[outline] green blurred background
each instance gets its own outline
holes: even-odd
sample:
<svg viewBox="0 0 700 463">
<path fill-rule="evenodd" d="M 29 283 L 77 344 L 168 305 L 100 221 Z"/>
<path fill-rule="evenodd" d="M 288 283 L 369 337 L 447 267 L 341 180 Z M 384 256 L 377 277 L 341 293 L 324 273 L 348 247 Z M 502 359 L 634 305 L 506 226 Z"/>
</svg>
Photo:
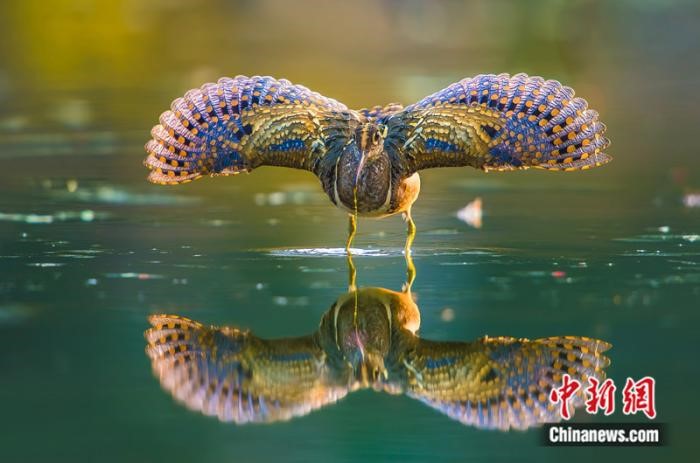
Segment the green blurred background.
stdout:
<svg viewBox="0 0 700 463">
<path fill-rule="evenodd" d="M 330 2 L 318 1 L 12 0 L 0 3 L 0 445 L 1 461 L 387 461 L 478 461 L 687 460 L 696 454 L 697 311 L 700 306 L 700 154 L 694 139 L 700 117 L 700 3 L 693 1 L 378 1 Z M 413 211 L 419 230 L 414 250 L 418 276 L 414 287 L 423 316 L 422 335 L 437 339 L 473 339 L 485 334 L 536 337 L 569 334 L 598 337 L 613 343 L 611 375 L 621 387 L 626 377 L 656 376 L 659 420 L 668 424 L 669 446 L 655 449 L 556 449 L 540 447 L 539 432 L 493 433 L 465 427 L 407 398 L 360 392 L 329 408 L 282 425 L 238 427 L 188 412 L 159 389 L 143 352 L 147 313 L 167 310 L 209 323 L 236 324 L 265 337 L 307 334 L 346 285 L 345 260 L 331 250 L 343 246 L 346 216 L 331 206 L 310 174 L 265 168 L 249 176 L 201 181 L 168 190 L 145 183 L 142 148 L 159 114 L 188 89 L 225 76 L 260 74 L 286 78 L 357 108 L 396 101 L 407 104 L 471 74 L 523 72 L 561 80 L 587 99 L 608 126 L 613 164 L 583 173 L 520 172 L 488 175 L 465 168 L 422 173 L 423 192 Z M 361 222 L 355 245 L 368 251 L 357 259 L 360 285 L 399 289 L 403 280 L 403 223 L 398 218 Z M 484 227 L 477 229 L 459 221 L 454 213 L 476 197 L 484 198 Z M 579 414 L 577 421 L 645 421 L 619 413 L 607 419 Z"/>
</svg>

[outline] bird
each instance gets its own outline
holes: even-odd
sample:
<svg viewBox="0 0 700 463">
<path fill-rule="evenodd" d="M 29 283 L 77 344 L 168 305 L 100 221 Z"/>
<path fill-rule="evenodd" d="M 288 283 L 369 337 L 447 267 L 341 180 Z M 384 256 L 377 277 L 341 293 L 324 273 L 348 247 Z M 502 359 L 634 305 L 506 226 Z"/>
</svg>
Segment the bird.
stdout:
<svg viewBox="0 0 700 463">
<path fill-rule="evenodd" d="M 438 341 L 419 337 L 420 312 L 408 285 L 401 292 L 379 287 L 355 288 L 352 275 L 350 290 L 340 295 L 322 316 L 318 328 L 308 335 L 274 339 L 264 339 L 236 326 L 211 326 L 179 315 L 155 314 L 147 317 L 151 327 L 145 332 L 146 350 L 153 371 L 163 388 L 186 407 L 222 421 L 238 424 L 279 422 L 302 416 L 338 401 L 354 391 L 366 389 L 411 397 L 466 425 L 495 430 L 524 429 L 560 420 L 560 409 L 548 399 L 565 375 L 583 384 L 589 377 L 603 383 L 610 360 L 604 353 L 612 346 L 605 341 L 579 336 L 563 336 L 534 339 L 486 336 L 473 341 Z M 568 403 L 569 413 L 584 405 L 583 388 Z"/>
<path fill-rule="evenodd" d="M 462 80 L 405 107 L 398 103 L 354 110 L 339 102 L 286 80 L 263 76 L 224 78 L 189 91 L 172 102 L 170 109 L 162 113 L 145 146 L 149 182 L 165 185 L 183 184 L 206 176 L 225 176 L 248 172 L 266 166 L 284 167 L 309 171 L 317 176 L 325 193 L 333 204 L 349 214 L 346 247 L 349 251 L 356 232 L 358 216 L 379 218 L 401 213 L 407 223 L 406 250 L 410 248 L 417 231 L 410 211 L 419 194 L 421 185 L 419 171 L 430 168 L 470 166 L 487 172 L 534 168 L 556 171 L 584 170 L 606 164 L 613 158 L 604 152 L 611 142 L 604 135 L 606 127 L 584 99 L 575 96 L 572 89 L 556 81 L 522 74 L 484 74 Z"/>
</svg>

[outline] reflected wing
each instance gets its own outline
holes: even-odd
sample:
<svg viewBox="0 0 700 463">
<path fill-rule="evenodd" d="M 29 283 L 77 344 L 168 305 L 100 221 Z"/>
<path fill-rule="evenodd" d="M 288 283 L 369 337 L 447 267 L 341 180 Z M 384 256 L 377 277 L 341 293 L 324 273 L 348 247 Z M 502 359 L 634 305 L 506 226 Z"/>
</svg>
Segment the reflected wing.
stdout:
<svg viewBox="0 0 700 463">
<path fill-rule="evenodd" d="M 235 78 L 222 78 L 216 84 L 211 83 L 190 91 L 173 102 L 170 109 L 161 115 L 159 124 L 152 129 L 152 139 L 146 145 L 147 157 L 144 164 L 151 170 L 148 179 L 155 183 L 168 184 L 183 183 L 207 175 L 228 175 L 250 170 L 263 165 L 289 167 L 314 171 L 317 164 L 325 155 L 331 144 L 347 137 L 359 119 L 359 115 L 347 109 L 343 104 L 285 80 L 277 80 L 270 77 L 251 77 L 239 76 Z"/>
<path fill-rule="evenodd" d="M 239 423 L 280 421 L 303 415 L 345 396 L 348 390 L 333 383 L 325 363 L 325 357 L 312 336 L 267 341 L 232 327 L 207 327 L 195 321 L 172 315 L 156 315 L 149 318 L 152 328 L 144 333 L 148 342 L 146 351 L 151 360 L 153 371 L 160 380 L 162 387 L 191 409 L 199 411 L 206 415 L 216 416 L 221 420 Z"/>
<path fill-rule="evenodd" d="M 610 144 L 603 135 L 605 128 L 595 111 L 587 109 L 587 101 L 574 97 L 573 90 L 555 81 L 519 74 L 514 76 L 502 75 L 482 75 L 460 81 L 408 107 L 388 120 L 389 134 L 385 144 L 402 162 L 405 176 L 424 168 L 459 166 L 470 166 L 487 170 L 506 170 L 533 167 L 556 170 L 571 170 L 592 168 L 608 162 L 611 158 L 602 151 Z"/>
<path fill-rule="evenodd" d="M 482 428 L 507 430 L 511 428 L 522 429 L 547 422 L 559 421 L 559 409 L 549 402 L 549 394 L 552 388 L 561 386 L 563 372 L 587 386 L 587 377 L 592 376 L 600 379 L 605 377 L 604 369 L 611 363 L 603 353 L 611 346 L 605 342 L 581 337 L 558 337 L 535 340 L 504 338 L 485 338 L 472 343 L 442 342 L 419 340 L 416 346 L 404 360 L 407 376 L 406 393 L 460 422 Z M 570 403 L 575 407 L 583 405 L 583 397 L 580 393 Z"/>
</svg>

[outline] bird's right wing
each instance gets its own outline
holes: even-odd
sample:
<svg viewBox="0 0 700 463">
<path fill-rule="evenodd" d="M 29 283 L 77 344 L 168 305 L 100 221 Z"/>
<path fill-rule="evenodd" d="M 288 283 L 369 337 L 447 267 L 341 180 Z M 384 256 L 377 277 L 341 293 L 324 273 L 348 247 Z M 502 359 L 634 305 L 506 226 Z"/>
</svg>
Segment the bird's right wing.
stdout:
<svg viewBox="0 0 700 463">
<path fill-rule="evenodd" d="M 335 402 L 347 394 L 347 380 L 344 385 L 335 380 L 325 364 L 325 356 L 312 336 L 274 340 L 264 340 L 233 327 L 208 327 L 189 319 L 173 315 L 155 315 L 148 318 L 152 327 L 144 333 L 148 343 L 145 351 L 151 360 L 153 370 L 164 389 L 189 408 L 220 419 L 237 423 L 281 421 L 306 414 L 327 404 Z"/>
<path fill-rule="evenodd" d="M 402 168 L 402 175 L 406 177 L 419 170 L 428 168 L 469 166 L 489 170 L 504 170 L 534 168 L 553 170 L 575 170 L 592 168 L 606 163 L 612 158 L 604 152 L 610 141 L 603 136 L 606 127 L 598 119 L 598 113 L 587 108 L 587 102 L 581 98 L 575 98 L 572 88 L 562 86 L 559 82 L 520 74 L 512 76 L 502 75 L 482 75 L 465 79 L 431 95 L 393 115 L 387 119 L 388 135 L 384 146 L 395 155 Z"/>
<path fill-rule="evenodd" d="M 160 116 L 160 123 L 151 129 L 152 139 L 144 146 L 148 154 L 144 164 L 151 170 L 148 180 L 162 185 L 183 183 L 208 175 L 228 175 L 251 170 L 263 165 L 297 168 L 317 173 L 318 164 L 331 149 L 334 143 L 343 143 L 359 122 L 361 116 L 338 102 L 283 79 L 239 76 L 235 78 L 224 78 L 187 92 L 184 97 L 173 101 L 171 108 Z"/>
<path fill-rule="evenodd" d="M 572 409 L 583 404 L 583 389 L 588 386 L 587 377 L 593 377 L 600 380 L 605 377 L 604 369 L 611 363 L 603 353 L 611 346 L 606 342 L 587 338 L 566 336 L 532 340 L 506 337 L 484 338 L 474 342 L 440 342 L 420 339 L 402 360 L 406 375 L 406 383 L 403 388 L 406 394 L 421 401 L 460 422 L 482 428 L 507 430 L 511 428 L 522 429 L 548 422 L 560 421 L 559 410 L 549 400 L 550 390 L 561 385 L 562 375 L 566 373 L 582 383 L 581 390 L 570 402 Z"/>
</svg>

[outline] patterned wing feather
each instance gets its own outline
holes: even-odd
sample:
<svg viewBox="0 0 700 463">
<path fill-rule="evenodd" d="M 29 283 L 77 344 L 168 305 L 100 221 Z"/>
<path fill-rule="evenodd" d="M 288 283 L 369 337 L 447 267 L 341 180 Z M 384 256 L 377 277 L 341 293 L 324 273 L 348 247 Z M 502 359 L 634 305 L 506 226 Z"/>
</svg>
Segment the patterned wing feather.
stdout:
<svg viewBox="0 0 700 463">
<path fill-rule="evenodd" d="M 290 167 L 314 171 L 315 166 L 327 151 L 326 143 L 350 132 L 360 115 L 347 109 L 343 104 L 285 80 L 277 80 L 270 77 L 251 77 L 239 76 L 235 78 L 223 78 L 218 81 L 187 92 L 184 97 L 176 99 L 169 110 L 161 115 L 159 124 L 152 129 L 152 139 L 145 146 L 148 155 L 144 163 L 151 171 L 148 178 L 154 183 L 167 184 L 183 183 L 208 175 L 228 175 L 250 170 L 263 165 Z"/>
<path fill-rule="evenodd" d="M 431 167 L 470 166 L 487 170 L 507 170 L 533 167 L 554 170 L 569 170 L 586 169 L 607 163 L 612 158 L 603 152 L 610 143 L 603 135 L 606 127 L 598 119 L 598 113 L 587 108 L 587 101 L 574 97 L 574 91 L 556 81 L 519 74 L 514 76 L 502 75 L 482 75 L 462 80 L 408 107 L 388 120 L 389 130 L 387 145 L 403 158 L 405 174 Z"/>
<path fill-rule="evenodd" d="M 586 385 L 588 377 L 605 378 L 604 369 L 611 363 L 603 353 L 611 346 L 605 342 L 582 337 L 557 337 L 534 340 L 501 337 L 482 339 L 472 343 L 419 340 L 416 347 L 404 361 L 408 377 L 406 391 L 408 395 L 421 401 L 462 423 L 488 429 L 524 429 L 547 422 L 559 421 L 558 409 L 548 400 L 552 388 L 560 386 L 564 372 Z M 570 403 L 573 408 L 584 404 L 581 391 Z"/>
<path fill-rule="evenodd" d="M 364 108 L 358 111 L 365 119 L 371 121 L 375 121 L 379 123 L 384 123 L 390 116 L 400 112 L 403 110 L 403 106 L 398 103 L 391 103 L 384 106 L 379 105 L 368 108 Z"/>
<path fill-rule="evenodd" d="M 144 333 L 148 343 L 145 351 L 151 360 L 153 370 L 164 389 L 189 408 L 220 419 L 237 423 L 280 421 L 303 415 L 341 398 L 348 393 L 346 387 L 334 385 L 325 363 L 325 357 L 312 336 L 277 340 L 263 340 L 243 331 L 229 327 L 207 327 L 197 322 L 174 315 L 155 315 L 148 318 L 152 327 Z"/>
</svg>

